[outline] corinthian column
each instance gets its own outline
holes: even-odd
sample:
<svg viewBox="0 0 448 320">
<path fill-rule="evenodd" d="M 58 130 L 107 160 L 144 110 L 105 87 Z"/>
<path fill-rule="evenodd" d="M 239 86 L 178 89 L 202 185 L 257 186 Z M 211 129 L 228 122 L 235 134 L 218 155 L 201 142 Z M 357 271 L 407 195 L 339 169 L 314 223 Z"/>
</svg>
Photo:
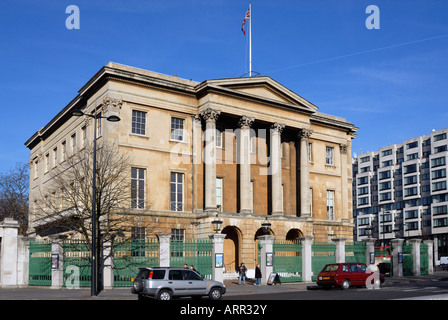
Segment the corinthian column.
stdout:
<svg viewBox="0 0 448 320">
<path fill-rule="evenodd" d="M 271 150 L 270 159 L 271 173 L 272 215 L 283 215 L 283 206 L 282 183 L 281 156 L 281 133 L 285 126 L 284 124 L 274 123 L 271 127 Z"/>
<path fill-rule="evenodd" d="M 306 129 L 301 129 L 298 135 L 300 147 L 300 158 L 299 162 L 300 174 L 300 217 L 311 217 L 310 190 L 309 160 L 308 149 L 309 137 L 311 136 L 312 130 Z"/>
<path fill-rule="evenodd" d="M 250 163 L 250 145 L 251 141 L 250 132 L 250 128 L 254 121 L 254 118 L 242 116 L 239 121 L 240 132 L 239 147 L 239 154 L 240 178 L 240 213 L 253 213 L 253 205 L 251 196 L 250 191 L 251 175 L 250 170 L 251 170 Z"/>
<path fill-rule="evenodd" d="M 204 133 L 205 145 L 203 158 L 205 163 L 205 184 L 204 188 L 205 206 L 205 211 L 217 211 L 216 200 L 216 121 L 219 116 L 221 111 L 208 108 L 201 112 L 201 115 L 206 122 L 206 129 Z"/>
</svg>

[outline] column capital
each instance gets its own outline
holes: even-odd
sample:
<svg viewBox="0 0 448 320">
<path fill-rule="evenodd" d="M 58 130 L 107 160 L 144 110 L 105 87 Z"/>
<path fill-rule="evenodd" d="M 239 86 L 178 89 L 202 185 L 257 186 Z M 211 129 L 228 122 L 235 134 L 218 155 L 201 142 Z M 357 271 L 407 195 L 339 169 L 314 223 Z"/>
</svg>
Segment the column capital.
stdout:
<svg viewBox="0 0 448 320">
<path fill-rule="evenodd" d="M 226 234 L 222 234 L 218 233 L 219 234 L 213 234 L 209 235 L 209 238 L 215 242 L 223 243 L 226 236 L 227 236 Z"/>
<path fill-rule="evenodd" d="M 252 125 L 255 119 L 256 118 L 246 116 L 242 116 L 239 120 L 238 125 L 240 128 L 245 129 L 250 128 Z"/>
<path fill-rule="evenodd" d="M 264 236 L 259 236 L 258 239 L 259 239 L 261 243 L 268 242 L 272 243 L 274 241 L 275 237 L 276 236 L 268 235 L 262 235 Z"/>
<path fill-rule="evenodd" d="M 273 130 L 278 132 L 281 133 L 285 127 L 285 124 L 277 123 L 278 122 L 271 124 L 271 129 L 273 129 Z"/>
<path fill-rule="evenodd" d="M 105 113 L 109 108 L 120 109 L 121 109 L 123 102 L 121 99 L 117 99 L 109 97 L 105 97 L 102 101 L 102 103 Z"/>
<path fill-rule="evenodd" d="M 304 140 L 308 140 L 313 132 L 313 130 L 307 129 L 300 129 L 300 131 L 298 133 L 298 137 L 301 141 L 302 139 Z"/>
<path fill-rule="evenodd" d="M 208 107 L 202 111 L 201 114 L 202 118 L 207 122 L 216 122 L 221 112 L 220 110 L 216 110 L 209 107 Z"/>
<path fill-rule="evenodd" d="M 340 144 L 340 150 L 341 154 L 347 154 L 348 145 L 346 144 Z"/>
<path fill-rule="evenodd" d="M 194 114 L 196 115 L 192 116 L 194 124 L 195 123 L 196 124 L 200 124 L 201 122 L 201 115 L 199 114 Z"/>
<path fill-rule="evenodd" d="M 338 237 L 336 238 L 332 238 L 331 240 L 336 243 L 345 243 L 347 239 L 348 238 Z"/>
<path fill-rule="evenodd" d="M 172 235 L 169 233 L 161 233 L 157 234 L 157 236 L 160 242 L 169 242 L 171 238 Z"/>
<path fill-rule="evenodd" d="M 372 238 L 368 238 L 361 240 L 364 241 L 368 247 L 370 244 L 370 246 L 374 246 L 374 245 L 376 241 L 376 239 Z"/>
<path fill-rule="evenodd" d="M 404 239 L 394 238 L 396 239 L 391 239 L 391 243 L 392 243 L 394 247 L 401 246 L 403 245 L 404 241 Z"/>
<path fill-rule="evenodd" d="M 314 238 L 311 236 L 303 236 L 305 237 L 301 237 L 297 239 L 299 240 L 303 243 L 311 244 L 313 242 Z"/>
</svg>

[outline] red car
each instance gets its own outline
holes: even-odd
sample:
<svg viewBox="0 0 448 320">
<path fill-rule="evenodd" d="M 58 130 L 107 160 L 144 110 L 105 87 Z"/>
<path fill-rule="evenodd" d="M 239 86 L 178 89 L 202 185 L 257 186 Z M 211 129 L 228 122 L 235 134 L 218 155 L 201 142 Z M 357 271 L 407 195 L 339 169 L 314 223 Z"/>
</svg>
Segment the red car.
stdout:
<svg viewBox="0 0 448 320">
<path fill-rule="evenodd" d="M 367 286 L 369 281 L 371 286 L 379 288 L 380 285 L 384 283 L 384 275 L 368 271 L 367 270 L 367 266 L 363 263 L 337 263 L 333 264 L 327 264 L 318 275 L 317 281 L 317 285 L 329 288 L 333 286 L 339 286 L 343 289 L 347 289 L 351 286 Z"/>
</svg>

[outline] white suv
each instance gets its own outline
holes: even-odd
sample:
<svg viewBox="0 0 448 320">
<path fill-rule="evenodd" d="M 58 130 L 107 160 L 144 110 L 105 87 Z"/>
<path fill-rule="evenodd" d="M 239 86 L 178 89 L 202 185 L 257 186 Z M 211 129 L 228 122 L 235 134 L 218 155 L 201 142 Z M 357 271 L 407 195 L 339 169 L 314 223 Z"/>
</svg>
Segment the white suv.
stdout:
<svg viewBox="0 0 448 320">
<path fill-rule="evenodd" d="M 141 299 L 148 297 L 153 297 L 159 300 L 170 300 L 175 296 L 191 296 L 194 298 L 200 298 L 206 296 L 213 300 L 218 300 L 227 290 L 221 282 L 203 279 L 198 273 L 190 269 L 154 267 L 155 268 L 141 268 L 138 274 L 134 280 L 133 287 L 130 291 L 134 294 L 138 294 L 138 298 Z"/>
</svg>

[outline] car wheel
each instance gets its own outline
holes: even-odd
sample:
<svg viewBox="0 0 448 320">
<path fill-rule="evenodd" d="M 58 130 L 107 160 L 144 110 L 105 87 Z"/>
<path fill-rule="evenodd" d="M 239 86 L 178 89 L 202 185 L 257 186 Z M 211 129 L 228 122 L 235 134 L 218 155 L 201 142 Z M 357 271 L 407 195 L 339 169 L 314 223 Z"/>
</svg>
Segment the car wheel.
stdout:
<svg viewBox="0 0 448 320">
<path fill-rule="evenodd" d="M 212 300 L 217 300 L 221 299 L 222 293 L 221 295 L 221 290 L 218 288 L 212 288 L 210 292 L 209 293 L 209 298 Z"/>
<path fill-rule="evenodd" d="M 134 281 L 133 285 L 134 289 L 135 292 L 139 292 L 142 291 L 143 287 L 143 283 L 142 282 L 137 280 L 138 281 Z"/>
<path fill-rule="evenodd" d="M 348 279 L 344 279 L 341 285 L 341 288 L 344 290 L 348 289 L 350 286 L 350 281 Z"/>
<path fill-rule="evenodd" d="M 162 290 L 158 295 L 158 300 L 171 300 L 172 296 L 171 292 L 167 290 Z"/>
</svg>

